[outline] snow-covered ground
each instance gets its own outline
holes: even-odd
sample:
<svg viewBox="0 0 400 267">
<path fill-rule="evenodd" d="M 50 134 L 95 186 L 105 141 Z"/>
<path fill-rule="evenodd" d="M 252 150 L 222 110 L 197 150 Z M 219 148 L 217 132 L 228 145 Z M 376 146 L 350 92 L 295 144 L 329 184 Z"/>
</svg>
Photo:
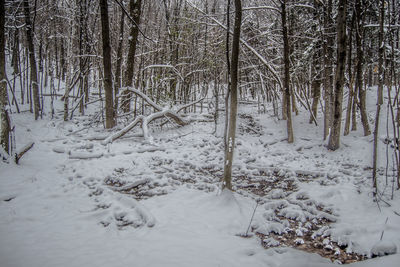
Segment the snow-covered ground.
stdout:
<svg viewBox="0 0 400 267">
<path fill-rule="evenodd" d="M 153 141 L 145 142 L 142 137 L 132 134 L 104 147 L 99 140 L 111 134 L 92 121 L 92 116 L 76 116 L 71 122 L 63 122 L 60 112 L 53 120 L 47 116 L 35 122 L 29 112 L 12 115 L 16 130 L 17 148 L 33 140 L 36 144 L 21 160 L 19 165 L 0 162 L 0 267 L 25 266 L 151 266 L 332 266 L 331 260 L 309 252 L 310 236 L 321 245 L 319 251 L 353 252 L 370 258 L 371 253 L 400 248 L 400 194 L 395 189 L 392 200 L 392 170 L 385 185 L 386 147 L 381 141 L 379 156 L 380 176 L 379 185 L 382 201 L 374 201 L 371 188 L 372 136 L 362 137 L 362 128 L 342 138 L 342 147 L 334 152 L 328 151 L 322 138 L 322 126 L 317 127 L 308 123 L 308 114 L 304 111 L 294 118 L 295 144 L 287 144 L 285 123 L 272 116 L 271 112 L 257 115 L 257 108 L 251 105 L 241 105 L 240 111 L 234 167 L 234 184 L 236 192 L 232 194 L 221 192 L 219 179 L 222 173 L 223 161 L 222 128 L 215 136 L 212 122 L 194 122 L 182 128 L 171 126 L 153 127 Z M 350 264 L 350 266 L 398 266 L 400 255 L 396 254 Z M 284 246 L 288 241 L 276 236 L 278 231 L 286 238 L 295 235 L 298 250 Z M 256 211 L 250 227 L 251 236 L 244 238 L 256 205 Z M 373 91 L 371 91 L 370 116 L 374 114 Z M 381 134 L 385 137 L 386 120 L 382 119 Z M 57 106 L 62 107 L 62 103 L 57 99 Z M 274 242 L 283 246 L 273 247 Z M 392 151 L 389 146 L 390 160 Z"/>
</svg>

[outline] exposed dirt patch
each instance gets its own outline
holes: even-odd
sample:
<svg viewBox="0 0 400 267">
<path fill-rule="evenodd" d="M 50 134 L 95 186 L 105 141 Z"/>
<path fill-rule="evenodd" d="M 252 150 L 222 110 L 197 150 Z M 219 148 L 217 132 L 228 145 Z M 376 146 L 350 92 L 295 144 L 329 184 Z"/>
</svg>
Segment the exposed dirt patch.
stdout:
<svg viewBox="0 0 400 267">
<path fill-rule="evenodd" d="M 262 171 L 256 176 L 250 177 L 244 176 L 236 177 L 236 181 L 241 183 L 237 186 L 240 190 L 244 190 L 260 197 L 264 203 L 261 208 L 265 209 L 263 216 L 266 221 L 260 226 L 253 226 L 252 230 L 261 240 L 262 246 L 266 248 L 281 246 L 291 247 L 313 253 L 317 253 L 323 257 L 328 258 L 333 262 L 344 264 L 365 260 L 367 256 L 346 252 L 347 245 L 338 243 L 331 240 L 328 229 L 331 223 L 336 221 L 336 217 L 331 207 L 327 207 L 322 204 L 310 199 L 306 192 L 299 192 L 297 183 L 310 181 L 316 177 L 298 174 L 296 178 L 286 175 L 283 171 L 276 170 L 269 172 Z"/>
</svg>

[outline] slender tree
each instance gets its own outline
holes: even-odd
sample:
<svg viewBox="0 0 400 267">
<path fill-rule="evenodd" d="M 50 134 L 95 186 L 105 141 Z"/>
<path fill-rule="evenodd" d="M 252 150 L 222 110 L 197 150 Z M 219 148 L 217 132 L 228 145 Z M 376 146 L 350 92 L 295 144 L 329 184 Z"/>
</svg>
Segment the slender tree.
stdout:
<svg viewBox="0 0 400 267">
<path fill-rule="evenodd" d="M 124 37 L 125 12 L 122 12 L 120 20 L 120 29 L 117 52 L 117 56 L 116 71 L 115 78 L 114 99 L 114 112 L 116 113 L 118 109 L 118 98 L 119 88 L 121 87 L 122 83 L 121 78 L 122 58 L 123 43 Z"/>
<path fill-rule="evenodd" d="M 337 150 L 340 146 L 340 137 L 341 131 L 342 111 L 343 91 L 344 83 L 344 76 L 346 61 L 346 28 L 347 6 L 347 0 L 339 0 L 338 8 L 337 27 L 337 57 L 335 79 L 335 90 L 333 120 L 332 128 L 331 133 L 329 139 L 328 149 L 333 150 Z"/>
<path fill-rule="evenodd" d="M 28 0 L 23 0 L 24 8 L 25 20 L 26 26 L 26 30 L 29 54 L 30 72 L 31 85 L 33 97 L 34 115 L 36 121 L 39 116 L 40 109 L 39 92 L 38 79 L 38 75 L 35 54 L 35 49 L 33 41 L 33 29 L 31 21 L 30 9 Z"/>
<path fill-rule="evenodd" d="M 229 119 L 228 136 L 227 140 L 228 144 L 225 148 L 224 176 L 224 187 L 232 191 L 231 175 L 232 177 L 232 166 L 236 132 L 237 107 L 238 85 L 238 75 L 240 35 L 242 19 L 242 9 L 241 0 L 235 0 L 235 15 L 234 30 L 232 44 L 231 68 L 230 101 L 230 110 Z"/>
<path fill-rule="evenodd" d="M 356 89 L 358 92 L 358 101 L 361 115 L 361 119 L 364 131 L 364 136 L 370 135 L 370 131 L 367 113 L 366 110 L 366 92 L 363 85 L 363 71 L 364 53 L 362 45 L 362 41 L 364 29 L 362 12 L 361 7 L 361 0 L 356 0 L 355 5 L 356 34 L 356 50 L 357 57 L 356 62 Z"/>
<path fill-rule="evenodd" d="M 385 4 L 385 0 L 380 0 L 379 33 L 379 38 L 378 36 L 379 41 L 378 46 L 379 44 L 378 53 L 378 81 L 377 102 L 377 106 L 375 120 L 374 136 L 373 155 L 373 186 L 377 191 L 377 164 L 378 146 L 378 142 L 379 126 L 381 106 L 383 103 L 383 96 L 384 74 L 383 60 L 384 48 L 384 24 Z"/>
<path fill-rule="evenodd" d="M 101 21 L 102 35 L 103 62 L 104 73 L 103 80 L 104 87 L 105 91 L 105 106 L 106 122 L 105 127 L 110 128 L 114 127 L 115 123 L 114 111 L 113 106 L 113 88 L 112 79 L 111 56 L 111 51 L 109 33 L 108 5 L 107 0 L 100 0 Z"/>
<path fill-rule="evenodd" d="M 324 123 L 324 134 L 323 139 L 325 140 L 328 136 L 331 126 L 332 122 L 333 104 L 333 70 L 332 66 L 334 50 L 333 52 L 334 40 L 333 36 L 334 32 L 334 28 L 332 16 L 332 0 L 328 0 L 324 7 L 324 38 L 325 40 L 323 44 L 324 58 L 324 66 L 325 64 L 324 73 L 324 100 L 325 104 Z"/>
<path fill-rule="evenodd" d="M 5 0 L 0 0 L 0 146 L 6 151 L 4 152 L 10 153 L 9 148 L 9 139 L 10 127 L 8 114 L 7 107 L 6 109 L 8 99 L 7 90 L 6 76 L 5 61 Z"/>
<path fill-rule="evenodd" d="M 313 123 L 315 117 L 316 120 L 317 116 L 318 105 L 321 93 L 320 86 L 321 88 L 321 72 L 320 65 L 321 45 L 321 41 L 317 36 L 317 38 L 313 54 L 312 78 L 312 94 L 313 98 L 311 115 L 310 116 L 309 123 Z M 317 32 L 318 16 L 320 15 L 318 11 L 320 10 L 320 1 L 314 0 L 314 19 L 312 28 L 314 32 Z"/>
<path fill-rule="evenodd" d="M 131 20 L 132 18 L 134 22 L 130 21 L 131 25 L 130 34 L 128 39 L 129 41 L 129 48 L 127 60 L 127 65 L 125 73 L 124 82 L 124 86 L 132 86 L 133 84 L 134 69 L 136 49 L 138 41 L 139 29 L 138 25 L 140 24 L 141 8 L 141 0 L 130 0 L 129 8 Z M 125 113 L 130 111 L 131 94 L 129 90 L 123 91 L 123 95 L 121 107 Z"/>
<path fill-rule="evenodd" d="M 288 139 L 288 143 L 293 143 L 294 141 L 292 122 L 291 109 L 291 101 L 290 78 L 290 69 L 289 46 L 288 34 L 287 23 L 287 17 L 286 4 L 286 0 L 282 0 L 281 5 L 281 17 L 283 38 L 284 66 L 284 96 L 285 94 L 284 100 L 284 104 L 286 108 L 287 131 Z"/>
</svg>

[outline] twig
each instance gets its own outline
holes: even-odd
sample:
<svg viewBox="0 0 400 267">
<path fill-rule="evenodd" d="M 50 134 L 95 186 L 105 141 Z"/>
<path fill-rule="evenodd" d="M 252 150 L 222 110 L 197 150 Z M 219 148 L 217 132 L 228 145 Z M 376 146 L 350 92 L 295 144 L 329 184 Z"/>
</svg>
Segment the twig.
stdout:
<svg viewBox="0 0 400 267">
<path fill-rule="evenodd" d="M 254 217 L 256 210 L 259 204 L 259 200 L 258 202 L 257 200 L 256 205 L 253 212 L 252 216 L 245 234 L 245 237 L 249 236 L 248 235 L 249 230 L 251 226 L 252 221 Z"/>
<path fill-rule="evenodd" d="M 384 234 L 384 228 L 381 234 L 380 240 L 381 242 Z M 388 221 L 388 217 L 387 217 L 385 222 L 385 226 L 386 225 Z"/>
<path fill-rule="evenodd" d="M 138 31 L 142 34 L 144 38 L 154 43 L 158 43 L 157 42 L 150 38 L 146 36 L 134 19 L 132 18 L 125 8 L 122 3 L 117 0 L 113 0 L 121 7 L 122 10 L 128 18 L 135 26 L 136 28 L 137 26 Z"/>
</svg>

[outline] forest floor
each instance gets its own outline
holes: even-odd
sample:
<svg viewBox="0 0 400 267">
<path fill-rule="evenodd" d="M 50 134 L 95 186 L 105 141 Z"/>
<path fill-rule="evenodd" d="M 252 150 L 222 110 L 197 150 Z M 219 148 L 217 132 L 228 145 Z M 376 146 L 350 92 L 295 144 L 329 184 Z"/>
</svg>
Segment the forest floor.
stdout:
<svg viewBox="0 0 400 267">
<path fill-rule="evenodd" d="M 144 141 L 138 129 L 108 145 L 102 145 L 101 141 L 113 132 L 104 130 L 93 115 L 79 116 L 68 122 L 63 122 L 60 111 L 52 120 L 47 116 L 35 122 L 29 112 L 13 115 L 16 132 L 17 148 L 31 141 L 35 142 L 34 146 L 21 160 L 19 165 L 0 162 L 0 266 L 125 266 L 129 265 L 142 266 L 330 266 L 334 263 L 351 263 L 350 266 L 396 266 L 400 260 L 399 254 L 369 259 L 375 254 L 390 254 L 400 247 L 400 191 L 392 190 L 392 169 L 386 174 L 386 145 L 381 141 L 379 153 L 379 196 L 374 199 L 371 186 L 372 136 L 363 137 L 360 129 L 342 138 L 341 148 L 336 151 L 328 151 L 322 138 L 322 126 L 309 125 L 306 111 L 294 117 L 295 143 L 286 143 L 286 122 L 277 119 L 271 113 L 257 114 L 257 107 L 250 105 L 240 105 L 233 174 L 234 193 L 220 192 L 223 170 L 223 155 L 222 122 L 214 134 L 214 125 L 207 113 L 191 115 L 192 123 L 184 127 L 151 125 L 152 140 Z M 391 165 L 392 148 L 388 146 L 389 160 Z"/>
</svg>

